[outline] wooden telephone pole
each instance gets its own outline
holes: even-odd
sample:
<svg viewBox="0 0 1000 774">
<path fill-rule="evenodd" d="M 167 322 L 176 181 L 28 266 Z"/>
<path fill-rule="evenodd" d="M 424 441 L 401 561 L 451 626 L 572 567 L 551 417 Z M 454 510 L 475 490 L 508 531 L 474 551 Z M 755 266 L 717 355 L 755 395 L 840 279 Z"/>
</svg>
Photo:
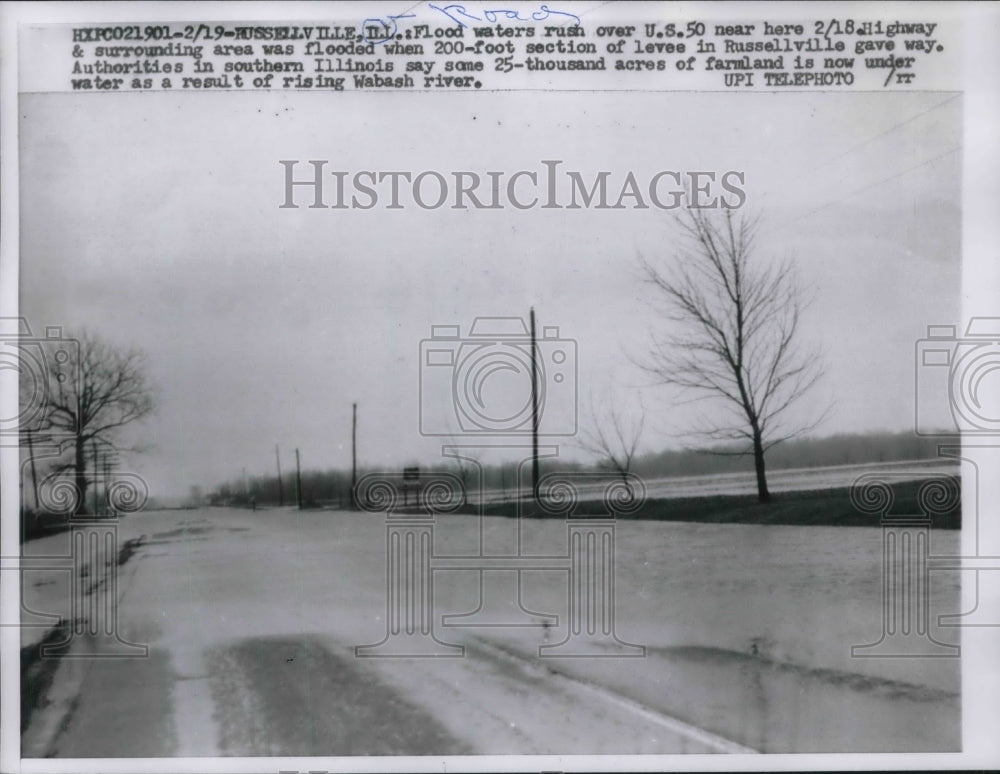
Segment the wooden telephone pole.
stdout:
<svg viewBox="0 0 1000 774">
<path fill-rule="evenodd" d="M 357 506 L 355 490 L 357 478 L 357 465 L 356 448 L 357 426 L 357 403 L 352 403 L 352 468 L 351 481 L 350 502 L 352 510 L 356 510 Z"/>
<path fill-rule="evenodd" d="M 94 471 L 93 488 L 93 514 L 95 517 L 99 515 L 99 503 L 98 499 L 99 477 L 99 472 L 98 468 L 99 462 L 96 441 L 92 442 L 93 467 Z"/>
<path fill-rule="evenodd" d="M 539 415 L 537 347 L 536 334 L 535 312 L 533 306 L 530 311 L 531 359 L 532 373 L 531 394 L 532 416 L 532 497 L 537 503 L 539 487 L 539 468 L 538 445 Z"/>
<path fill-rule="evenodd" d="M 295 448 L 296 472 L 296 483 L 295 490 L 297 507 L 301 510 L 302 506 L 301 480 L 300 461 L 299 448 Z"/>
<path fill-rule="evenodd" d="M 33 450 L 32 434 L 30 428 L 27 432 L 27 443 L 28 447 L 33 490 L 35 511 L 40 513 L 41 509 L 39 498 L 39 494 L 35 458 Z"/>
<path fill-rule="evenodd" d="M 283 506 L 283 487 L 280 460 L 280 454 L 278 445 L 276 443 L 275 447 L 277 470 L 277 478 L 278 490 L 279 506 Z"/>
</svg>

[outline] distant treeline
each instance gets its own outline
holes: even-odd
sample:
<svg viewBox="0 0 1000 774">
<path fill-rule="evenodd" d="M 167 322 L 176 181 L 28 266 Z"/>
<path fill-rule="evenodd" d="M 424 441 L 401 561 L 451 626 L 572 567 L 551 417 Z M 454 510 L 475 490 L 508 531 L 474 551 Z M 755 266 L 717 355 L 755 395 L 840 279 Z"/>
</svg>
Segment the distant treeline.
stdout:
<svg viewBox="0 0 1000 774">
<path fill-rule="evenodd" d="M 806 438 L 789 440 L 773 447 L 766 455 L 768 470 L 820 467 L 913 460 L 923 460 L 939 458 L 938 447 L 945 444 L 956 445 L 958 437 L 936 437 L 918 436 L 911 432 L 893 433 L 849 434 L 836 435 L 824 438 Z M 732 456 L 740 447 L 723 447 L 703 451 L 669 450 L 645 455 L 634 462 L 632 471 L 643 478 L 654 478 L 666 475 L 695 475 L 737 472 L 750 472 L 754 470 L 752 456 Z"/>
<path fill-rule="evenodd" d="M 804 468 L 939 458 L 938 445 L 957 443 L 957 438 L 916 436 L 911 432 L 842 435 L 791 440 L 773 447 L 767 454 L 768 470 Z M 753 471 L 753 457 L 733 455 L 737 447 L 716 447 L 706 450 L 668 450 L 644 455 L 633 462 L 632 472 L 645 479 L 673 476 L 703 475 Z M 277 476 L 259 476 L 233 480 L 217 487 L 207 498 L 211 504 L 244 504 L 252 497 L 258 505 L 296 504 L 295 474 L 283 474 L 280 489 Z M 324 471 L 305 471 L 301 477 L 301 497 L 304 505 L 337 504 L 345 507 L 349 501 L 351 475 L 349 471 L 332 469 Z M 512 496 L 517 492 L 518 463 L 485 466 L 482 471 L 484 488 Z M 559 471 L 601 470 L 601 466 L 560 460 L 540 460 L 540 473 Z M 464 477 L 471 492 L 477 485 L 476 472 L 468 462 L 463 472 L 452 462 L 422 468 L 425 472 L 450 471 Z M 530 476 L 530 462 L 521 475 Z M 376 470 L 359 470 L 359 477 Z"/>
<path fill-rule="evenodd" d="M 297 503 L 295 474 L 282 474 L 282 484 L 279 491 L 277 476 L 249 477 L 245 482 L 241 479 L 228 482 L 220 486 L 207 497 L 208 503 L 215 505 L 246 505 L 251 498 L 259 505 L 293 504 Z M 301 503 L 307 507 L 332 504 L 346 507 L 349 503 L 351 480 L 350 471 L 332 469 L 325 471 L 303 471 L 301 478 Z M 502 465 L 482 466 L 483 487 L 514 496 L 517 490 L 519 463 L 509 463 Z M 453 462 L 421 467 L 421 477 L 425 478 L 437 471 L 448 472 L 463 479 L 468 492 L 472 493 L 478 485 L 476 472 L 472 463 L 467 463 L 462 471 Z M 541 474 L 555 471 L 586 470 L 595 468 L 581 463 L 540 461 Z M 391 476 L 399 476 L 403 470 L 401 465 L 397 471 L 382 468 L 364 468 L 358 470 L 358 480 L 371 473 L 387 473 Z M 524 461 L 525 492 L 529 490 L 531 469 L 530 461 Z"/>
</svg>

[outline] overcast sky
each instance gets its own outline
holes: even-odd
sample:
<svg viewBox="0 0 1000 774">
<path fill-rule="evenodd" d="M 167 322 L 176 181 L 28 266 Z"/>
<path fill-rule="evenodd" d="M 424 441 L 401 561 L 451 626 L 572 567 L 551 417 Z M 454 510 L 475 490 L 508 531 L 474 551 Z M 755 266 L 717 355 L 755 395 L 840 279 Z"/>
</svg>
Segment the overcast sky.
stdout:
<svg viewBox="0 0 1000 774">
<path fill-rule="evenodd" d="M 420 347 L 435 325 L 469 325 L 476 316 L 525 315 L 535 305 L 540 323 L 577 342 L 580 396 L 613 379 L 622 387 L 644 382 L 622 351 L 639 351 L 656 318 L 645 305 L 635 269 L 637 256 L 672 258 L 670 215 L 658 210 L 345 210 L 283 209 L 283 159 L 329 159 L 328 169 L 405 171 L 540 170 L 542 159 L 561 159 L 565 169 L 647 177 L 658 170 L 737 170 L 746 173 L 747 206 L 764 216 L 760 245 L 766 253 L 795 257 L 802 279 L 816 289 L 802 335 L 824 349 L 827 375 L 815 400 L 836 397 L 836 411 L 816 434 L 910 429 L 914 421 L 914 345 L 928 325 L 959 321 L 961 99 L 944 93 L 789 94 L 479 93 L 463 97 L 425 93 L 377 94 L 289 94 L 21 95 L 21 313 L 35 326 L 87 327 L 116 342 L 144 349 L 159 408 L 143 429 L 154 448 L 131 463 L 160 495 L 273 469 L 274 443 L 280 443 L 286 470 L 297 445 L 307 468 L 349 467 L 351 402 L 359 402 L 359 458 L 364 465 L 392 466 L 435 459 L 441 441 L 420 437 Z M 646 448 L 677 446 L 684 419 L 661 387 L 643 391 L 652 418 Z"/>
</svg>

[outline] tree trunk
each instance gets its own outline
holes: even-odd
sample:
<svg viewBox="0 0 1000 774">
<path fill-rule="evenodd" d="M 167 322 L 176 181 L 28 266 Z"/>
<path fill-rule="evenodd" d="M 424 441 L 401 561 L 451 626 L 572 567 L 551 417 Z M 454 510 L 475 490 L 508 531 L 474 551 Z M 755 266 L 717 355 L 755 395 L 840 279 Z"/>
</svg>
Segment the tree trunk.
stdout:
<svg viewBox="0 0 1000 774">
<path fill-rule="evenodd" d="M 765 469 L 764 449 L 760 432 L 755 430 L 753 437 L 753 448 L 758 494 L 758 502 L 765 503 L 772 501 L 767 485 Z"/>
<path fill-rule="evenodd" d="M 78 436 L 75 445 L 75 456 L 74 473 L 76 494 L 78 498 L 73 512 L 75 516 L 77 514 L 82 514 L 86 512 L 86 494 L 87 486 L 86 471 L 85 442 L 82 437 Z"/>
<path fill-rule="evenodd" d="M 630 503 L 635 500 L 635 493 L 628 477 L 629 473 L 627 468 L 625 469 L 619 469 L 619 475 L 621 476 L 625 489 L 628 494 Z"/>
</svg>

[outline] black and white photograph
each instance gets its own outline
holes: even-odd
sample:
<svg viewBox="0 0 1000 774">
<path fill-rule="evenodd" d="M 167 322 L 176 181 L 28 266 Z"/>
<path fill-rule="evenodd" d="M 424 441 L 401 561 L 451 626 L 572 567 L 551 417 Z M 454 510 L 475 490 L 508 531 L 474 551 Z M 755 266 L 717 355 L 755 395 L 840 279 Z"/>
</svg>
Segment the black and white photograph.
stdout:
<svg viewBox="0 0 1000 774">
<path fill-rule="evenodd" d="M 994 522 L 1000 421 L 996 114 L 1000 69 L 979 55 L 998 46 L 996 3 L 467 3 L 3 4 L 3 88 L 2 535 L 4 771 L 225 771 L 989 768 L 1000 760 L 994 729 L 1000 710 L 1000 527 Z"/>
</svg>

